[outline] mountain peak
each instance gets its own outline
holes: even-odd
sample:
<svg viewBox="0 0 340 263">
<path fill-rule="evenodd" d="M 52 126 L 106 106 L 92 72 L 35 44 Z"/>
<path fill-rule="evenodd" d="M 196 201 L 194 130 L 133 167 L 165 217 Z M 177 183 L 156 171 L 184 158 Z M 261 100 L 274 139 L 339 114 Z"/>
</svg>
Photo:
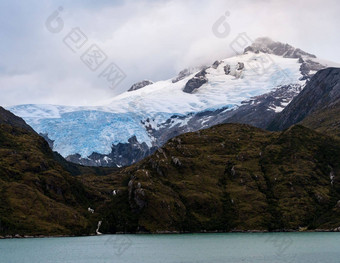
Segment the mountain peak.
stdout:
<svg viewBox="0 0 340 263">
<path fill-rule="evenodd" d="M 306 52 L 298 48 L 296 48 L 286 43 L 278 42 L 274 41 L 268 37 L 258 37 L 253 43 L 253 44 L 245 49 L 245 53 L 249 51 L 257 53 L 260 52 L 282 56 L 286 58 L 316 58 L 316 56 L 312 54 Z"/>
<path fill-rule="evenodd" d="M 267 46 L 272 44 L 276 42 L 271 39 L 272 38 L 266 37 L 259 37 L 255 39 L 254 43 L 258 45 L 265 45 Z"/>
</svg>

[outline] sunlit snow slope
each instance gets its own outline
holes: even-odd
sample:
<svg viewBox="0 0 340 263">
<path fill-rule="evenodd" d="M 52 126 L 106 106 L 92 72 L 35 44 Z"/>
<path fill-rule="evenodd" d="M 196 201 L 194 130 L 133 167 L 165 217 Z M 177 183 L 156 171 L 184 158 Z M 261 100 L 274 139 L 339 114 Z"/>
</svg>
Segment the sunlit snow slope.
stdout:
<svg viewBox="0 0 340 263">
<path fill-rule="evenodd" d="M 249 100 L 253 97 L 267 93 L 283 85 L 296 84 L 303 86 L 305 82 L 300 69 L 301 63 L 298 58 L 289 58 L 261 52 L 250 52 L 220 61 L 214 66 L 206 67 L 204 77 L 207 82 L 190 93 L 182 91 L 186 85 L 198 72 L 191 74 L 176 82 L 169 80 L 157 82 L 134 91 L 124 93 L 110 100 L 104 105 L 93 107 L 77 107 L 50 105 L 20 105 L 7 108 L 12 112 L 21 117 L 39 133 L 48 135 L 48 139 L 54 140 L 53 149 L 65 157 L 78 153 L 85 159 L 94 152 L 102 154 L 110 154 L 113 145 L 120 143 L 127 143 L 129 138 L 135 135 L 139 143 L 145 142 L 150 148 L 156 141 L 148 130 L 157 130 L 174 114 L 180 116 L 210 110 L 225 108 L 234 109 L 240 106 L 241 102 Z M 256 65 L 262 67 L 268 60 L 272 62 L 267 68 L 256 70 Z M 185 125 L 186 119 L 182 121 L 176 120 L 177 125 Z M 277 112 L 283 109 L 282 106 L 271 109 Z M 147 118 L 149 127 L 144 126 Z"/>
</svg>

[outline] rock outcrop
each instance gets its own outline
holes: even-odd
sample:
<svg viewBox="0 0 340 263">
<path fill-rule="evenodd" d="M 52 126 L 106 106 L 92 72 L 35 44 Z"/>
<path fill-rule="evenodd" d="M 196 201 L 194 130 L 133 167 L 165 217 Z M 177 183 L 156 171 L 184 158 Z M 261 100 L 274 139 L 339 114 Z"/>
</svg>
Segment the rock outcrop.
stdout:
<svg viewBox="0 0 340 263">
<path fill-rule="evenodd" d="M 185 69 L 179 72 L 177 76 L 176 77 L 172 79 L 172 83 L 175 83 L 181 80 L 182 80 L 187 77 L 194 73 L 203 69 L 208 68 L 205 66 L 201 66 L 197 67 L 193 67 Z"/>
<path fill-rule="evenodd" d="M 65 158 L 70 162 L 77 163 L 84 165 L 89 166 L 118 167 L 127 166 L 139 161 L 153 153 L 158 147 L 149 147 L 145 142 L 139 143 L 135 135 L 129 139 L 127 143 L 119 143 L 115 145 L 112 145 L 112 150 L 110 154 L 93 153 L 87 158 L 83 158 L 78 154 L 71 155 Z"/>
<path fill-rule="evenodd" d="M 207 74 L 206 69 L 203 69 L 195 75 L 194 78 L 190 79 L 186 84 L 183 90 L 184 92 L 188 93 L 192 93 L 196 90 L 198 89 L 204 84 L 208 82 L 208 78 L 207 80 L 206 75 Z"/>
<path fill-rule="evenodd" d="M 148 80 L 144 80 L 140 82 L 138 82 L 132 85 L 130 89 L 127 91 L 129 92 L 133 91 L 138 90 L 146 86 L 153 84 L 153 82 Z"/>
<path fill-rule="evenodd" d="M 212 68 L 215 69 L 219 68 L 217 67 L 223 62 L 221 61 L 216 61 L 212 64 Z"/>
<path fill-rule="evenodd" d="M 289 128 L 292 125 L 301 122 L 309 115 L 332 108 L 340 104 L 340 68 L 327 68 L 317 72 L 307 84 L 305 88 L 301 92 L 273 121 L 268 127 L 271 130 L 281 130 Z"/>
<path fill-rule="evenodd" d="M 230 65 L 226 65 L 225 67 L 224 65 L 224 71 L 226 75 L 229 75 L 231 71 L 231 69 Z"/>
</svg>

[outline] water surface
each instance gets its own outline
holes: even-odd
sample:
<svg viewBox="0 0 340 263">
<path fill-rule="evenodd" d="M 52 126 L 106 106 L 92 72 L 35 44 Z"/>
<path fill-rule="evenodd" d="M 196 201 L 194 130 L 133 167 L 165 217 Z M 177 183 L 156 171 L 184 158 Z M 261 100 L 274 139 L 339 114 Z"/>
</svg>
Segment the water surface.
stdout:
<svg viewBox="0 0 340 263">
<path fill-rule="evenodd" d="M 9 263 L 46 263 L 50 262 L 71 263 L 152 263 L 160 262 L 165 263 L 229 263 L 250 262 L 259 263 L 336 263 L 340 263 L 340 233 L 229 233 L 225 234 L 194 234 L 172 235 L 109 235 L 86 237 L 16 239 L 10 239 L 0 240 L 0 262 Z"/>
</svg>

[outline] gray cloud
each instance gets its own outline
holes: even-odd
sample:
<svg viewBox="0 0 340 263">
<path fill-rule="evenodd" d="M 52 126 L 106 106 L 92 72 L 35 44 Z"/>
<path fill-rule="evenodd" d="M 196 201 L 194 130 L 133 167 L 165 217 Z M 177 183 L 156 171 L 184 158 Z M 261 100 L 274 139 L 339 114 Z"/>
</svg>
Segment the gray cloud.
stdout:
<svg viewBox="0 0 340 263">
<path fill-rule="evenodd" d="M 134 82 L 144 79 L 158 80 L 170 78 L 183 68 L 208 63 L 233 55 L 228 44 L 241 32 L 246 32 L 251 37 L 268 36 L 276 40 L 292 44 L 325 59 L 340 62 L 340 54 L 337 50 L 339 41 L 337 30 L 340 23 L 339 13 L 340 5 L 337 0 L 289 1 L 261 0 L 227 1 L 223 0 L 199 1 L 190 0 L 184 1 L 177 0 L 149 1 L 145 0 L 135 1 L 79 1 L 43 1 L 33 0 L 21 1 L 15 0 L 9 1 L 0 0 L 0 34 L 1 38 L 0 51 L 0 105 L 10 105 L 28 103 L 44 103 L 78 105 L 93 105 L 118 94 L 129 88 Z M 127 77 L 116 89 L 110 89 L 105 81 L 97 77 L 99 73 L 90 71 L 79 58 L 84 49 L 75 54 L 63 44 L 62 39 L 73 27 L 79 27 L 89 39 L 87 44 L 95 43 L 109 56 L 106 63 L 114 62 L 126 72 Z M 60 34 L 52 34 L 44 26 L 47 17 L 60 6 L 64 7 L 61 15 L 65 25 Z M 219 38 L 214 35 L 212 28 L 215 22 L 222 17 L 230 27 L 230 32 L 225 38 Z"/>
</svg>

